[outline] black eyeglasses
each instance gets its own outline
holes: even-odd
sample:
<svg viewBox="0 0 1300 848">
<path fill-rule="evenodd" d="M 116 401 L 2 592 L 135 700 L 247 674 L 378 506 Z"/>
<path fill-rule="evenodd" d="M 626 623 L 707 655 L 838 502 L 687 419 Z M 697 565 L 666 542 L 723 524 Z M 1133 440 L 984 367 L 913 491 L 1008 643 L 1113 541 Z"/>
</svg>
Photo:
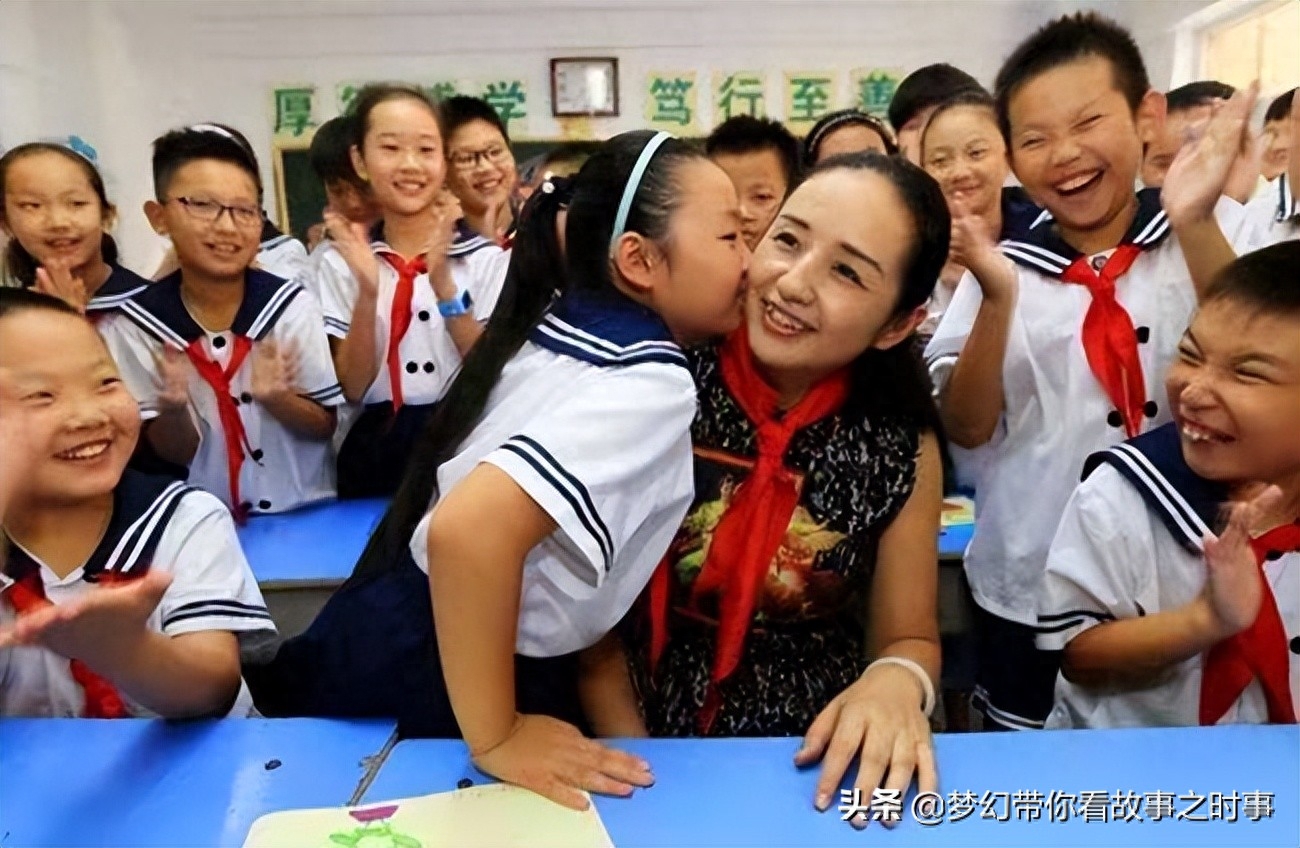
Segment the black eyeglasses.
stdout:
<svg viewBox="0 0 1300 848">
<path fill-rule="evenodd" d="M 188 197 L 176 197 L 169 199 L 179 203 L 194 219 L 207 223 L 216 223 L 223 213 L 229 211 L 232 222 L 237 226 L 249 229 L 262 227 L 263 211 L 257 206 L 229 205 L 210 200 Z"/>
</svg>

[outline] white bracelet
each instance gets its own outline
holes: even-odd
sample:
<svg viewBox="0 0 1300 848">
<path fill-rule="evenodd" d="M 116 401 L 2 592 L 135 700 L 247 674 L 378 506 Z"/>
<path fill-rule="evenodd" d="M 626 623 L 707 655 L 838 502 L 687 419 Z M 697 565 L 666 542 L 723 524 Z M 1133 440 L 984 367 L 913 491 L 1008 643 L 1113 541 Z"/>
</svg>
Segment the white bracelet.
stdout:
<svg viewBox="0 0 1300 848">
<path fill-rule="evenodd" d="M 936 697 L 934 686 L 929 676 L 920 664 L 908 658 L 896 656 L 885 656 L 877 659 L 868 666 L 867 671 L 874 667 L 881 665 L 897 665 L 907 669 L 915 675 L 922 687 L 924 695 L 922 709 L 923 714 L 928 717 L 935 707 Z"/>
</svg>

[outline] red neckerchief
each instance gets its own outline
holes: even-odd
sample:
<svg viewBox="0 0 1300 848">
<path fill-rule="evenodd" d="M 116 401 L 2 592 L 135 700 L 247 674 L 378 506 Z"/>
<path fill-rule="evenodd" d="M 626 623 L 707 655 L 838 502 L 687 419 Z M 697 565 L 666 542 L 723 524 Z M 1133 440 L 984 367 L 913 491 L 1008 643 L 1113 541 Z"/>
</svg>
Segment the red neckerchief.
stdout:
<svg viewBox="0 0 1300 848">
<path fill-rule="evenodd" d="M 205 355 L 202 339 L 194 339 L 184 350 L 198 374 L 213 390 L 222 427 L 226 451 L 232 511 L 238 523 L 243 524 L 247 516 L 247 510 L 240 496 L 240 475 L 245 453 L 253 454 L 245 428 L 233 395 L 230 380 L 238 371 L 252 348 L 252 340 L 243 334 L 234 334 L 231 356 L 225 369 Z"/>
<path fill-rule="evenodd" d="M 1091 294 L 1091 302 L 1084 318 L 1081 337 L 1090 368 L 1121 415 L 1129 439 L 1141 433 L 1146 397 L 1143 372 L 1139 356 L 1137 335 L 1131 317 L 1116 297 L 1115 284 L 1142 252 L 1139 246 L 1122 243 L 1109 258 L 1098 273 L 1084 256 L 1080 256 L 1063 272 L 1061 280 L 1085 286 Z"/>
<path fill-rule="evenodd" d="M 1257 618 L 1249 628 L 1213 646 L 1207 654 L 1204 663 L 1199 705 L 1199 724 L 1214 725 L 1235 703 L 1253 679 L 1259 679 L 1266 700 L 1269 724 L 1294 724 L 1297 718 L 1289 682 L 1288 640 L 1275 599 L 1263 572 L 1263 563 L 1270 552 L 1300 551 L 1300 522 L 1278 527 L 1250 541 L 1261 570 L 1259 578 L 1263 584 L 1263 601 Z"/>
<path fill-rule="evenodd" d="M 426 260 L 423 255 L 407 262 L 399 254 L 383 250 L 379 255 L 399 274 L 390 310 L 390 326 L 386 360 L 394 415 L 399 411 L 403 404 L 402 377 L 399 347 L 412 322 L 412 304 L 414 293 L 414 281 L 416 277 L 427 272 Z"/>
<path fill-rule="evenodd" d="M 848 370 L 841 370 L 815 385 L 794 407 L 781 413 L 778 394 L 757 373 L 744 326 L 724 341 L 719 358 L 720 374 L 729 392 L 755 427 L 758 458 L 751 472 L 738 489 L 714 531 L 709 552 L 693 587 L 692 605 L 696 605 L 704 595 L 716 595 L 719 621 L 709 691 L 697 720 L 700 734 L 707 733 L 721 705 L 720 684 L 733 673 L 739 662 L 765 576 L 786 533 L 798 503 L 797 477 L 784 464 L 784 456 L 793 436 L 803 428 L 840 410 L 848 396 Z M 650 600 L 652 607 L 652 664 L 656 662 L 666 642 L 670 570 L 665 559 L 652 578 Z"/>
<path fill-rule="evenodd" d="M 130 716 L 123 701 L 115 686 L 106 678 L 94 672 L 81 660 L 69 659 L 69 668 L 74 681 L 82 688 L 84 695 L 83 718 L 121 718 Z M 10 586 L 4 597 L 20 616 L 51 604 L 45 594 L 43 579 L 38 565 L 27 570 Z M 102 574 L 99 583 L 111 583 L 116 578 L 112 575 Z"/>
</svg>

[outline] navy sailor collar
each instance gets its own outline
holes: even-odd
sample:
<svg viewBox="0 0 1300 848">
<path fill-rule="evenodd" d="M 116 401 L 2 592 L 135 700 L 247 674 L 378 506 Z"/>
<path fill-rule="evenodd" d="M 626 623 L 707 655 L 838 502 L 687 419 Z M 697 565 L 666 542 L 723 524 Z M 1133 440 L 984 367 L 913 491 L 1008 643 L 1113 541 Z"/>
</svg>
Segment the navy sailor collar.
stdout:
<svg viewBox="0 0 1300 848">
<path fill-rule="evenodd" d="M 95 583 L 103 573 L 137 576 L 148 571 L 154 554 L 181 500 L 186 494 L 198 490 L 170 478 L 143 474 L 127 468 L 113 492 L 112 513 L 102 539 L 83 566 L 83 580 Z M 39 567 L 38 563 L 16 543 L 8 542 L 8 553 L 0 581 L 0 589 L 8 588 L 9 584 L 20 580 Z"/>
<path fill-rule="evenodd" d="M 181 272 L 178 271 L 149 286 L 138 295 L 122 304 L 121 308 L 136 324 L 162 342 L 183 349 L 190 343 L 205 336 L 206 332 L 188 312 L 181 298 Z M 268 334 L 293 299 L 304 291 L 301 285 L 260 270 L 250 269 L 246 272 L 244 297 L 230 329 L 232 333 L 259 341 Z"/>
<path fill-rule="evenodd" d="M 556 300 L 530 335 L 530 341 L 545 349 L 595 365 L 609 367 L 655 362 L 687 367 L 687 360 L 659 315 L 618 293 L 579 291 L 568 291 Z"/>
<path fill-rule="evenodd" d="M 106 312 L 120 307 L 123 303 L 139 294 L 149 285 L 149 281 L 119 264 L 111 264 L 111 274 L 86 305 L 86 313 Z"/>
<path fill-rule="evenodd" d="M 1280 223 L 1300 216 L 1300 204 L 1292 193 L 1287 174 L 1283 173 L 1278 178 L 1278 200 L 1275 210 L 1275 220 Z"/>
<path fill-rule="evenodd" d="M 1057 231 L 1050 212 L 1043 210 L 1028 229 L 1000 243 L 1001 251 L 1019 265 L 1058 278 L 1083 254 L 1063 240 Z M 1138 209 L 1133 222 L 1121 242 L 1149 250 L 1161 244 L 1170 235 L 1170 226 L 1167 216 L 1161 207 L 1159 190 L 1147 188 L 1137 192 Z"/>
<path fill-rule="evenodd" d="M 1084 466 L 1084 480 L 1103 463 L 1112 466 L 1139 491 L 1150 510 L 1154 512 L 1178 542 L 1191 553 L 1200 554 L 1206 534 L 1219 532 L 1221 507 L 1228 499 L 1228 486 L 1200 477 L 1188 466 L 1183 456 L 1176 423 L 1171 422 L 1149 432 L 1088 457 Z"/>
<path fill-rule="evenodd" d="M 455 223 L 455 233 L 447 252 L 450 258 L 461 258 L 472 254 L 487 247 L 495 246 L 494 242 L 472 230 L 463 217 Z M 397 253 L 386 243 L 382 218 L 374 224 L 369 233 L 371 241 L 370 246 L 373 252 Z"/>
</svg>

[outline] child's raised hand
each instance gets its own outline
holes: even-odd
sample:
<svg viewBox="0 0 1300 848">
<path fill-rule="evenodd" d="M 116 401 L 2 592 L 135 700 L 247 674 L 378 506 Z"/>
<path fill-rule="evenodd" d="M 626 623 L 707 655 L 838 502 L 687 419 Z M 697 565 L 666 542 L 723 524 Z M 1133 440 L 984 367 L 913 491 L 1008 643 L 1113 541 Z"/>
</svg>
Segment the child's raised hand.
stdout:
<svg viewBox="0 0 1300 848">
<path fill-rule="evenodd" d="M 364 225 L 350 221 L 334 211 L 327 209 L 323 216 L 326 231 L 350 270 L 357 280 L 362 293 L 377 297 L 378 287 L 378 260 L 369 245 L 369 239 Z"/>
<path fill-rule="evenodd" d="M 97 586 L 66 604 L 50 604 L 20 615 L 11 627 L 0 630 L 0 649 L 16 645 L 40 645 L 65 657 L 91 661 L 110 656 L 129 645 L 145 632 L 148 619 L 161 600 L 171 581 L 170 575 L 161 571 L 150 571 L 142 577 L 118 584 Z"/>
<path fill-rule="evenodd" d="M 480 770 L 501 780 L 524 787 L 568 808 L 583 811 L 590 805 L 583 791 L 627 797 L 637 787 L 646 787 L 654 782 L 647 762 L 630 754 L 612 749 L 586 737 L 574 726 L 549 716 L 525 714 L 518 717 L 511 735 L 488 751 L 473 756 L 474 763 Z"/>
<path fill-rule="evenodd" d="M 950 206 L 952 217 L 952 225 L 949 260 L 969 269 L 977 279 L 986 300 L 1009 298 L 1015 283 L 1014 266 L 997 248 L 994 234 L 988 222 L 976 215 L 970 213 L 968 205 L 962 200 L 952 200 Z"/>
<path fill-rule="evenodd" d="M 1219 200 L 1224 193 L 1233 167 L 1249 143 L 1248 124 L 1259 89 L 1257 80 L 1245 89 L 1238 89 L 1228 101 L 1219 105 L 1204 132 L 1196 142 L 1183 147 L 1170 167 L 1161 190 L 1161 202 L 1171 222 L 1176 226 L 1210 219 Z"/>
<path fill-rule="evenodd" d="M 1263 597 L 1263 578 L 1255 555 L 1250 543 L 1250 530 L 1260 516 L 1269 514 L 1283 496 L 1278 486 L 1268 486 L 1250 501 L 1234 505 L 1226 528 L 1219 537 L 1208 536 L 1203 543 L 1208 572 L 1204 595 L 1220 640 L 1236 634 L 1250 627 L 1259 613 Z"/>
<path fill-rule="evenodd" d="M 161 380 L 161 385 L 157 399 L 160 409 L 173 411 L 187 407 L 189 402 L 189 367 L 187 358 L 184 353 L 169 346 L 164 346 L 161 353 L 154 358 Z"/>
<path fill-rule="evenodd" d="M 448 268 L 448 253 L 455 236 L 457 218 L 454 209 L 449 203 L 437 202 L 431 209 L 432 222 L 429 239 L 423 249 L 430 282 L 439 301 L 446 301 L 455 298 L 457 290 Z"/>
<path fill-rule="evenodd" d="M 60 299 L 84 314 L 89 299 L 83 282 L 80 277 L 73 274 L 70 263 L 62 259 L 51 259 L 36 270 L 35 290 Z"/>
<path fill-rule="evenodd" d="M 256 401 L 263 403 L 273 402 L 296 393 L 296 384 L 298 368 L 298 357 L 295 350 L 290 346 L 281 346 L 274 342 L 267 341 L 255 344 L 252 353 L 252 371 L 250 392 Z"/>
</svg>

